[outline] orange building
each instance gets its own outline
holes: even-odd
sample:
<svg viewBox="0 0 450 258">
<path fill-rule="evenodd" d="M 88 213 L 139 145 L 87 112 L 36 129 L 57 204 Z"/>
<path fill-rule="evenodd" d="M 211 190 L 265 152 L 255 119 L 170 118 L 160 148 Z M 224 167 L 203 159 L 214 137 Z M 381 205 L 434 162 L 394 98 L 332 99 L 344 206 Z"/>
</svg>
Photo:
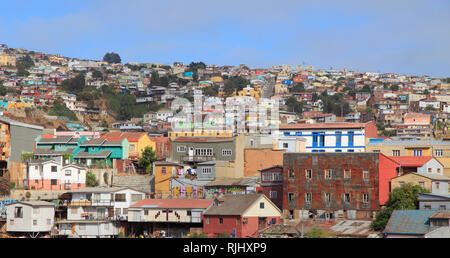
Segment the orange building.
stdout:
<svg viewBox="0 0 450 258">
<path fill-rule="evenodd" d="M 171 195 L 171 191 L 170 187 L 171 179 L 178 174 L 178 169 L 182 169 L 184 167 L 179 164 L 170 162 L 162 161 L 157 161 L 153 163 L 153 174 L 155 178 L 155 187 L 154 191 L 155 198 L 166 198 Z"/>
</svg>

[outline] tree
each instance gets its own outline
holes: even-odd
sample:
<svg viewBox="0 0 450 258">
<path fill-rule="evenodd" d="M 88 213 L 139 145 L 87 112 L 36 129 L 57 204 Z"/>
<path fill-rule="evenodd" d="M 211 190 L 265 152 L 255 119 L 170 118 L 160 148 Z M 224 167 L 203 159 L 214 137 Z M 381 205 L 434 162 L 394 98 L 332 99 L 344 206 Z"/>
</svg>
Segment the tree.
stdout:
<svg viewBox="0 0 450 258">
<path fill-rule="evenodd" d="M 93 173 L 89 172 L 88 172 L 86 176 L 86 186 L 89 187 L 95 187 L 99 185 L 98 181 L 96 177 Z"/>
<path fill-rule="evenodd" d="M 399 89 L 399 85 L 397 84 L 392 85 L 390 88 L 392 91 L 398 91 Z"/>
<path fill-rule="evenodd" d="M 62 83 L 62 87 L 65 91 L 70 92 L 72 92 L 76 94 L 83 91 L 83 90 L 85 86 L 85 77 L 83 73 L 77 74 L 74 78 L 65 80 Z"/>
<path fill-rule="evenodd" d="M 409 210 L 418 208 L 418 197 L 419 193 L 425 193 L 430 192 L 418 185 L 414 185 L 410 183 L 402 185 L 400 188 L 395 188 L 389 195 L 389 201 L 385 204 L 385 208 L 376 215 L 376 219 L 371 223 L 370 228 L 376 231 L 382 231 L 386 226 L 394 210 Z"/>
<path fill-rule="evenodd" d="M 147 146 L 142 153 L 142 157 L 140 159 L 138 163 L 138 166 L 145 169 L 146 173 L 148 173 L 152 172 L 152 166 L 153 162 L 157 160 L 157 155 L 153 148 L 149 146 Z"/>
<path fill-rule="evenodd" d="M 303 92 L 305 91 L 304 84 L 301 82 L 297 84 L 292 88 L 292 92 Z"/>
<path fill-rule="evenodd" d="M 288 111 L 290 111 L 294 112 L 298 114 L 301 114 L 303 110 L 303 104 L 302 102 L 298 102 L 296 98 L 292 96 L 288 98 L 286 102 L 286 106 L 288 107 Z"/>
<path fill-rule="evenodd" d="M 206 64 L 202 62 L 191 62 L 189 65 L 188 70 L 187 68 L 186 72 L 193 72 L 193 77 L 194 81 L 198 81 L 198 69 L 204 69 L 206 68 Z"/>
<path fill-rule="evenodd" d="M 0 96 L 5 96 L 7 94 L 7 90 L 1 82 L 0 84 Z"/>
<path fill-rule="evenodd" d="M 242 90 L 244 88 L 251 83 L 250 82 L 250 81 L 240 76 L 232 76 L 234 77 L 229 77 L 224 83 L 224 91 L 227 96 L 230 96 L 233 92 Z"/>
<path fill-rule="evenodd" d="M 34 66 L 34 62 L 30 56 L 28 55 L 25 56 L 19 59 L 18 60 L 16 63 L 16 67 L 18 71 L 17 74 L 17 76 L 27 76 L 30 74 L 27 70 Z"/>
<path fill-rule="evenodd" d="M 424 110 L 427 111 L 435 111 L 435 108 L 431 105 L 427 105 Z"/>
<path fill-rule="evenodd" d="M 51 107 L 49 111 L 49 115 L 58 116 L 65 116 L 71 120 L 74 121 L 78 121 L 78 119 L 75 113 L 69 109 L 68 109 L 66 105 L 62 100 L 63 99 L 59 98 L 55 100 L 52 107 Z"/>
<path fill-rule="evenodd" d="M 113 52 L 109 53 L 110 52 L 106 53 L 104 57 L 103 56 L 103 61 L 114 64 L 121 63 L 121 59 L 119 55 L 119 54 Z"/>
<path fill-rule="evenodd" d="M 96 79 L 103 79 L 103 75 L 102 72 L 101 72 L 97 70 L 93 70 L 92 73 L 92 77 Z"/>
</svg>

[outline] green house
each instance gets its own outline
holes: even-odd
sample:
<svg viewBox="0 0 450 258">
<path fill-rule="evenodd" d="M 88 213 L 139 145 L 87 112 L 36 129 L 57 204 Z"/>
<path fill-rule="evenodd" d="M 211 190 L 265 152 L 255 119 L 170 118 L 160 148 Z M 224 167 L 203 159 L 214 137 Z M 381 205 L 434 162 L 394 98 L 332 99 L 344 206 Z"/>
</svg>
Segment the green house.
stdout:
<svg viewBox="0 0 450 258">
<path fill-rule="evenodd" d="M 37 159 L 51 159 L 55 157 L 61 156 L 64 154 L 71 154 L 71 163 L 73 160 L 75 155 L 82 150 L 80 147 L 83 142 L 87 141 L 87 139 L 84 135 L 79 138 L 76 138 L 72 136 L 59 136 L 52 138 L 44 138 L 40 135 L 36 140 L 36 148 L 33 156 Z"/>
<path fill-rule="evenodd" d="M 80 147 L 81 151 L 78 152 L 74 157 L 76 164 L 84 164 L 88 166 L 94 166 L 92 165 L 103 166 L 112 166 L 112 159 L 120 159 L 124 160 L 128 159 L 129 155 L 129 141 L 125 138 L 120 141 L 107 141 L 109 140 L 98 138 L 100 139 L 92 139 L 88 141 L 83 142 Z"/>
</svg>

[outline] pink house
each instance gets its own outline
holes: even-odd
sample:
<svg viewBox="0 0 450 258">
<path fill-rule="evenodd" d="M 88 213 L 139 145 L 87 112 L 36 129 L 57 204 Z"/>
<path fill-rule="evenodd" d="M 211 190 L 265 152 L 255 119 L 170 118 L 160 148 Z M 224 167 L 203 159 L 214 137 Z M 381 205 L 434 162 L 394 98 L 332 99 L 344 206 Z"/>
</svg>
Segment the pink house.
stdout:
<svg viewBox="0 0 450 258">
<path fill-rule="evenodd" d="M 44 161 L 40 160 L 30 161 L 28 164 L 27 178 L 28 178 L 27 182 L 30 189 L 39 190 L 73 190 L 87 187 L 86 186 L 86 169 L 87 168 L 72 164 L 63 165 L 59 162 L 52 160 Z"/>
</svg>

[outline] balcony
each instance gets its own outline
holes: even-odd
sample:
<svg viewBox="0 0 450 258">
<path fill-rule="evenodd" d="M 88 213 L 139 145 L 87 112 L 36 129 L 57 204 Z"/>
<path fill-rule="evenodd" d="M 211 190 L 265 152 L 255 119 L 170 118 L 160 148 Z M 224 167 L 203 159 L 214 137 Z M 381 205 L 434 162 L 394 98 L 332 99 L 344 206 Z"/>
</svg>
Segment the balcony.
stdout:
<svg viewBox="0 0 450 258">
<path fill-rule="evenodd" d="M 214 161 L 216 158 L 213 156 L 183 156 L 182 159 L 182 161 L 187 162 L 199 162 Z"/>
<path fill-rule="evenodd" d="M 66 203 L 61 204 L 61 206 L 113 206 L 113 202 L 110 200 L 77 200 L 75 201 L 73 200 Z"/>
</svg>

